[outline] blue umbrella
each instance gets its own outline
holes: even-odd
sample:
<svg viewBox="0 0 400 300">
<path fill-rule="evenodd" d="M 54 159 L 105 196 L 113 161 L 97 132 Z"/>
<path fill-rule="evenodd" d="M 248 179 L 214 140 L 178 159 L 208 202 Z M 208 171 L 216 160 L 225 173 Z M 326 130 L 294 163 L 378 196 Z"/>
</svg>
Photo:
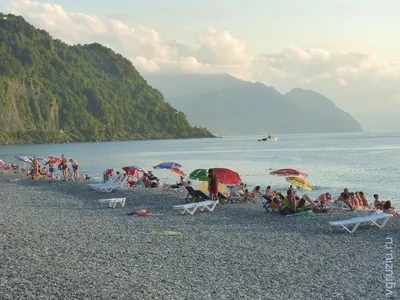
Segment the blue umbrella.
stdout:
<svg viewBox="0 0 400 300">
<path fill-rule="evenodd" d="M 157 165 L 158 166 L 153 166 L 154 169 L 164 169 L 181 168 L 182 166 L 182 165 L 178 163 L 174 162 L 164 162 Z"/>
</svg>

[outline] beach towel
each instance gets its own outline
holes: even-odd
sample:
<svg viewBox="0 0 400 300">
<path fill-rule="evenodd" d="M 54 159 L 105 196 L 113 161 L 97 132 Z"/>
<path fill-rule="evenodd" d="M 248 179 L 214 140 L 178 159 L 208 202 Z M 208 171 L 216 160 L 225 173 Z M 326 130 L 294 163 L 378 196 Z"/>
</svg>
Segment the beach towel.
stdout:
<svg viewBox="0 0 400 300">
<path fill-rule="evenodd" d="M 174 231 L 153 231 L 152 234 L 158 236 L 183 236 L 183 233 Z"/>
<path fill-rule="evenodd" d="M 129 213 L 126 214 L 128 215 L 133 215 L 142 216 L 146 216 L 150 214 L 150 211 L 146 209 L 140 209 L 142 210 L 135 211 L 135 210 Z"/>
</svg>

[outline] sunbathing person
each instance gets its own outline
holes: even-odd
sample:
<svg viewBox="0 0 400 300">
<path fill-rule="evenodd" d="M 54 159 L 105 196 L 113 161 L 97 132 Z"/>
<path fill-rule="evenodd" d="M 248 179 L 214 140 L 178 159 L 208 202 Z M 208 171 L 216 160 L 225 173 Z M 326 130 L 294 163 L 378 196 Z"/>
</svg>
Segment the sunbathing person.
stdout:
<svg viewBox="0 0 400 300">
<path fill-rule="evenodd" d="M 234 186 L 229 190 L 230 194 L 231 197 L 235 197 L 235 198 L 243 196 L 245 192 L 244 189 L 244 183 L 240 183 L 240 184 Z"/>
<path fill-rule="evenodd" d="M 345 203 L 345 195 L 347 195 L 346 199 L 349 199 L 350 193 L 348 189 L 349 188 L 344 188 L 344 191 L 342 192 L 337 200 L 340 201 L 344 201 Z"/>
<path fill-rule="evenodd" d="M 344 200 L 339 200 L 340 198 L 340 196 L 338 200 L 341 201 L 342 201 L 349 206 L 350 209 L 353 210 L 356 208 L 350 198 L 350 195 L 345 193 L 342 195 L 342 199 Z"/>
<path fill-rule="evenodd" d="M 360 191 L 359 194 L 359 196 L 361 200 L 363 207 L 370 207 L 370 206 L 367 199 L 362 191 Z"/>
<path fill-rule="evenodd" d="M 384 200 L 380 200 L 379 197 L 378 193 L 373 195 L 374 199 L 374 204 L 375 208 L 380 209 L 382 210 L 384 206 L 385 202 Z"/>
<path fill-rule="evenodd" d="M 392 214 L 394 216 L 398 216 L 397 209 L 391 205 L 391 201 L 386 201 L 383 206 L 383 212 L 388 214 Z"/>
<path fill-rule="evenodd" d="M 332 195 L 330 193 L 326 192 L 327 193 L 322 194 L 318 197 L 317 202 L 318 204 L 323 205 L 327 202 L 331 201 L 332 199 Z"/>
</svg>

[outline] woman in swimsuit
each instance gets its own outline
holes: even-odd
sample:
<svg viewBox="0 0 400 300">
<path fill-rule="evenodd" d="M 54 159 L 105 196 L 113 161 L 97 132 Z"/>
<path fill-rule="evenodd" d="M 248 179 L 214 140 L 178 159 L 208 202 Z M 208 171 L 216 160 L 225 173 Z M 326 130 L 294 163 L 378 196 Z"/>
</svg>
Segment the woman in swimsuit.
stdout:
<svg viewBox="0 0 400 300">
<path fill-rule="evenodd" d="M 78 180 L 79 179 L 78 166 L 78 162 L 76 160 L 70 159 L 71 164 L 73 169 L 73 178 L 74 180 Z"/>
</svg>

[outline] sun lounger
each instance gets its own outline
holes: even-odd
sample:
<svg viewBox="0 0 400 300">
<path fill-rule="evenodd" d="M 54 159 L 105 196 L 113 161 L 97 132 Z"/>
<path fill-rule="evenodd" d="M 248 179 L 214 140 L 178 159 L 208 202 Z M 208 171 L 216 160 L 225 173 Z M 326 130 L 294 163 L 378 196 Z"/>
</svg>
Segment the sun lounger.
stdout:
<svg viewBox="0 0 400 300">
<path fill-rule="evenodd" d="M 102 182 L 92 183 L 88 184 L 89 187 L 94 188 L 101 186 L 109 185 L 115 183 L 115 181 L 116 177 L 114 176 L 110 177 L 106 182 Z"/>
<path fill-rule="evenodd" d="M 194 190 L 193 188 L 194 187 L 188 186 L 184 188 L 186 189 L 188 193 L 186 198 L 186 202 L 188 203 L 191 202 L 196 202 L 200 200 L 208 200 L 211 198 L 202 192 L 203 191 L 198 190 Z"/>
<path fill-rule="evenodd" d="M 351 209 L 348 205 L 348 204 L 343 201 L 339 200 L 332 202 L 328 202 L 326 203 L 327 207 L 331 208 L 332 209 L 337 210 L 350 211 Z"/>
<path fill-rule="evenodd" d="M 101 207 L 103 203 L 104 204 L 107 204 L 109 208 L 115 208 L 118 203 L 121 207 L 124 207 L 126 199 L 127 198 L 111 198 L 109 199 L 99 199 L 98 202 L 100 205 Z"/>
<path fill-rule="evenodd" d="M 191 215 L 192 215 L 198 210 L 202 211 L 206 210 L 212 212 L 215 208 L 219 201 L 207 200 L 209 201 L 206 201 L 191 203 L 183 205 L 177 205 L 173 206 L 173 209 L 178 210 L 180 210 L 181 214 L 183 214 L 187 213 Z"/>
<path fill-rule="evenodd" d="M 391 217 L 394 217 L 390 214 L 382 213 L 377 214 L 377 213 L 366 216 L 353 218 L 345 220 L 339 221 L 332 221 L 328 223 L 332 226 L 339 227 L 341 227 L 350 233 L 352 233 L 356 231 L 360 224 L 364 223 L 365 222 L 369 222 L 373 224 L 371 225 L 376 225 L 380 228 L 383 228 Z M 380 225 L 378 222 L 378 220 L 383 220 L 383 221 Z M 352 229 L 349 228 L 350 225 L 354 225 Z"/>
<path fill-rule="evenodd" d="M 129 188 L 129 184 L 127 181 L 127 176 L 126 176 L 116 183 L 108 185 L 101 186 L 94 188 L 94 189 L 98 191 L 111 193 L 112 191 L 119 190 L 125 190 Z"/>
</svg>

